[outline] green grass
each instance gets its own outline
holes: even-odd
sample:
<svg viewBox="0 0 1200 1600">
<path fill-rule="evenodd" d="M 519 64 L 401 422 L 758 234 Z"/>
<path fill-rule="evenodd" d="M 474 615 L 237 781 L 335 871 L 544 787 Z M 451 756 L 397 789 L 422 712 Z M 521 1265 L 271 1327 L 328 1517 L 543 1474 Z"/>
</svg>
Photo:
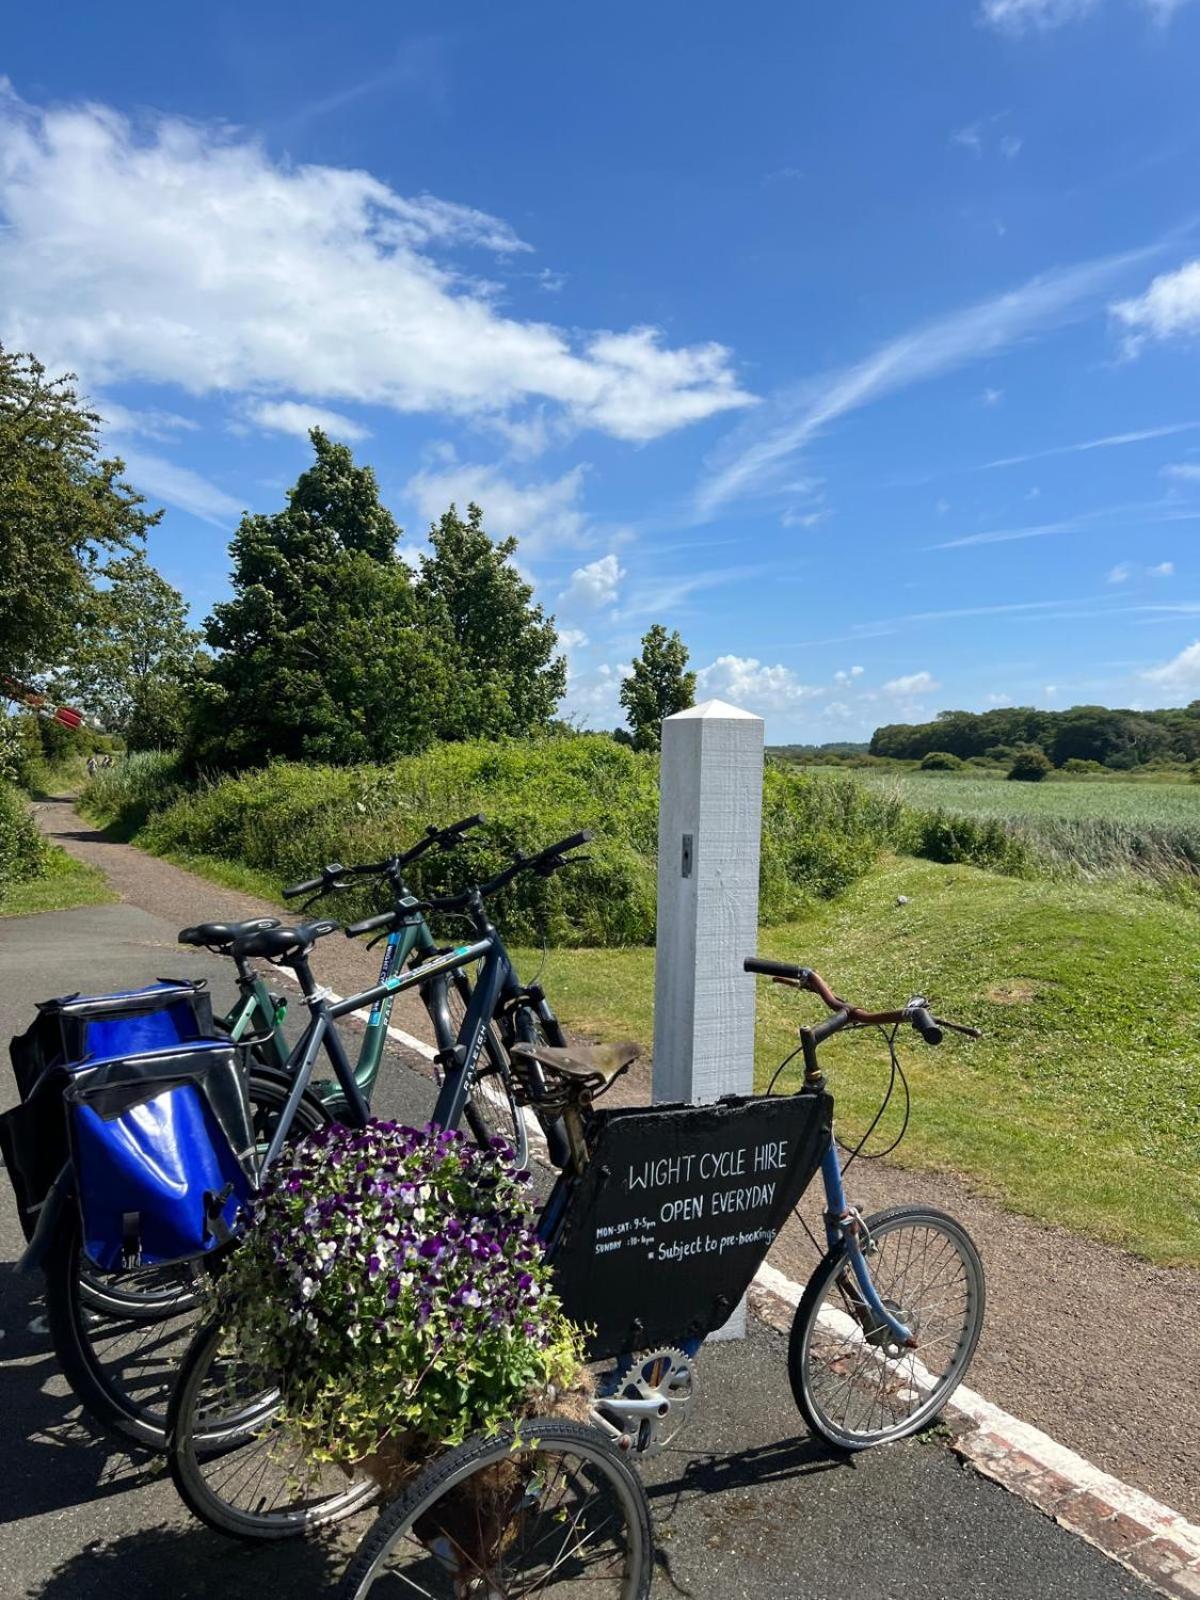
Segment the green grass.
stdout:
<svg viewBox="0 0 1200 1600">
<path fill-rule="evenodd" d="M 891 858 L 834 904 L 820 906 L 800 921 L 760 933 L 760 952 L 814 965 L 852 1000 L 881 1009 L 923 991 L 941 1013 L 983 1028 L 986 1038 L 975 1043 L 953 1039 L 932 1051 L 909 1032 L 903 1039 L 903 1058 L 913 1088 L 913 1119 L 899 1158 L 906 1166 L 959 1173 L 1015 1210 L 1118 1244 L 1163 1263 L 1200 1262 L 1200 949 L 1193 913 L 1119 886 L 1012 879 L 974 869 Z M 653 951 L 551 951 L 542 981 L 567 1024 L 598 1036 L 652 1038 Z M 886 1080 L 886 1057 L 876 1034 L 833 1040 L 823 1054 L 845 1135 L 866 1127 Z M 756 1071 L 760 1088 L 795 1041 L 795 1025 L 820 1014 L 812 997 L 760 983 Z M 532 972 L 541 953 L 527 952 L 518 964 Z"/>
<path fill-rule="evenodd" d="M 1200 784 L 1185 781 L 1141 782 L 1056 778 L 1039 783 L 1009 782 L 1002 773 L 994 777 L 930 772 L 895 773 L 863 769 L 854 771 L 855 779 L 875 789 L 898 793 L 905 803 L 915 807 L 939 806 L 970 815 L 1003 818 L 1050 818 L 1068 820 L 1087 820 L 1200 829 Z"/>
<path fill-rule="evenodd" d="M 21 916 L 111 902 L 117 899 L 100 870 L 75 859 L 59 846 L 49 845 L 46 849 L 44 874 L 37 878 L 10 886 L 0 897 L 0 917 Z"/>
</svg>

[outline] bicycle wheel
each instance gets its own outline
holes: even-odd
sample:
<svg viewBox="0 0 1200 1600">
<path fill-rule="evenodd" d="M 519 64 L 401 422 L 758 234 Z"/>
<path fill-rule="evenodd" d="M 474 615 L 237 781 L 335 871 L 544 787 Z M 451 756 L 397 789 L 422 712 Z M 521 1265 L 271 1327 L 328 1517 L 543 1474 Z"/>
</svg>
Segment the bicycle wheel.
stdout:
<svg viewBox="0 0 1200 1600">
<path fill-rule="evenodd" d="M 524 1118 L 514 1096 L 508 1057 L 494 1026 L 489 1023 L 483 1051 L 475 1067 L 464 1116 L 473 1137 L 481 1146 L 487 1146 L 492 1138 L 499 1136 L 513 1149 L 515 1165 L 525 1168 L 529 1157 L 528 1136 Z M 447 1010 L 452 1026 L 448 1041 L 438 1041 L 442 1048 L 454 1045 L 465 1016 L 470 997 L 470 987 L 464 973 L 454 972 L 446 990 Z"/>
<path fill-rule="evenodd" d="M 517 1008 L 512 1019 L 512 1037 L 515 1042 L 545 1046 L 562 1047 L 566 1045 L 565 1035 L 556 1019 L 547 1026 L 533 1006 L 525 1004 Z M 570 1148 L 565 1127 L 561 1118 L 550 1121 L 539 1118 L 547 1143 L 550 1162 L 555 1169 L 563 1169 L 570 1159 Z"/>
<path fill-rule="evenodd" d="M 399 1499 L 383 1510 L 334 1594 L 337 1600 L 393 1600 L 420 1594 L 434 1600 L 510 1600 L 531 1595 L 576 1595 L 577 1600 L 643 1600 L 650 1594 L 653 1548 L 647 1504 L 642 1485 L 625 1460 L 597 1429 L 553 1419 L 530 1421 L 492 1438 L 477 1437 L 433 1462 Z"/>
<path fill-rule="evenodd" d="M 107 1274 L 94 1267 L 84 1255 L 78 1209 L 72 1202 L 65 1210 L 46 1260 L 46 1314 L 56 1356 L 70 1387 L 90 1416 L 103 1427 L 149 1448 L 164 1449 L 167 1410 L 172 1384 L 196 1325 L 207 1261 Z M 268 1139 L 287 1098 L 287 1080 L 252 1074 L 248 1087 L 259 1141 Z M 298 1136 L 328 1121 L 320 1102 L 307 1094 L 299 1105 L 292 1129 Z"/>
<path fill-rule="evenodd" d="M 377 1497 L 377 1485 L 364 1475 L 353 1475 L 336 1466 L 313 1467 L 279 1423 L 280 1395 L 271 1375 L 240 1359 L 219 1323 L 209 1323 L 198 1332 L 184 1358 L 170 1406 L 167 1428 L 167 1463 L 179 1495 L 195 1516 L 221 1533 L 248 1540 L 281 1540 L 339 1521 L 370 1504 Z"/>
<path fill-rule="evenodd" d="M 865 1219 L 870 1240 L 865 1259 L 882 1304 L 917 1335 L 916 1350 L 901 1348 L 865 1302 L 843 1244 L 827 1254 L 805 1289 L 792 1327 L 787 1369 L 795 1400 L 809 1428 L 838 1448 L 855 1450 L 902 1438 L 928 1425 L 938 1415 L 965 1374 L 977 1345 L 985 1310 L 984 1274 L 978 1252 L 962 1224 L 939 1210 L 898 1206 Z"/>
</svg>

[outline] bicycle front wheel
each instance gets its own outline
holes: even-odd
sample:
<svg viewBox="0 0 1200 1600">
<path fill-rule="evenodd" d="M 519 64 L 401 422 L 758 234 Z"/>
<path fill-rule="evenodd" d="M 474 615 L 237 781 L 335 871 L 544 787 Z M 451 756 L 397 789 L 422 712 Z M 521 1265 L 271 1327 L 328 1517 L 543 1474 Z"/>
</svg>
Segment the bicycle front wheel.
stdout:
<svg viewBox="0 0 1200 1600">
<path fill-rule="evenodd" d="M 984 1270 L 974 1244 L 961 1223 L 931 1207 L 897 1207 L 865 1219 L 870 1242 L 864 1254 L 873 1284 L 886 1309 L 916 1335 L 916 1349 L 903 1348 L 865 1301 L 844 1244 L 827 1254 L 808 1284 L 797 1311 L 790 1338 L 788 1368 L 794 1398 L 809 1428 L 839 1449 L 856 1450 L 896 1440 L 921 1430 L 936 1418 L 966 1373 L 979 1339 L 985 1309 Z"/>
<path fill-rule="evenodd" d="M 371 1503 L 377 1496 L 377 1485 L 365 1475 L 350 1473 L 337 1466 L 313 1466 L 280 1423 L 280 1392 L 271 1375 L 242 1360 L 219 1321 L 201 1328 L 186 1355 L 171 1402 L 167 1431 L 167 1463 L 177 1490 L 192 1513 L 217 1531 L 246 1540 L 281 1540 L 341 1521 Z"/>
<path fill-rule="evenodd" d="M 464 1116 L 473 1137 L 478 1144 L 486 1147 L 493 1137 L 500 1137 L 512 1148 L 515 1165 L 526 1167 L 529 1154 L 527 1132 L 523 1116 L 514 1097 L 508 1056 L 493 1025 L 489 1024 L 483 1049 L 474 1070 Z M 447 1008 L 454 1036 L 442 1044 L 453 1046 L 465 1016 L 470 997 L 469 983 L 461 972 L 455 972 L 447 988 Z"/>
<path fill-rule="evenodd" d="M 534 1594 L 560 1596 L 560 1600 L 645 1600 L 650 1593 L 653 1549 L 646 1498 L 638 1477 L 603 1435 L 594 1428 L 558 1420 L 532 1420 L 492 1438 L 477 1437 L 433 1462 L 400 1499 L 385 1508 L 364 1540 L 334 1597 L 340 1600 L 396 1600 L 420 1594 L 434 1600 L 510 1600 Z"/>
</svg>

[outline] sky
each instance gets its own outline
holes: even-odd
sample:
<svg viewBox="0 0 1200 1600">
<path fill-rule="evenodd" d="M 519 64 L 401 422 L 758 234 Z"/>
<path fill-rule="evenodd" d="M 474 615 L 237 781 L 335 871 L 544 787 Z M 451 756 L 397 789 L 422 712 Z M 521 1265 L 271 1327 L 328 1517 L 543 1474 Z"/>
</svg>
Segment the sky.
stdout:
<svg viewBox="0 0 1200 1600">
<path fill-rule="evenodd" d="M 374 468 L 411 560 L 448 503 L 480 502 L 493 537 L 518 536 L 518 562 L 557 621 L 571 672 L 565 710 L 584 726 L 615 726 L 621 676 L 652 622 L 682 632 L 705 699 L 716 696 L 763 715 L 770 742 L 865 739 L 878 724 L 1004 704 L 1183 705 L 1200 693 L 1200 0 L 934 0 L 903 6 L 677 3 L 442 5 L 353 0 L 322 9 L 258 0 L 193 7 L 64 1 L 25 12 L 0 45 L 0 342 L 77 372 L 134 484 L 165 511 L 149 553 L 201 620 L 228 591 L 228 543 L 242 511 L 274 511 L 310 456 L 307 428 L 320 424 Z"/>
</svg>

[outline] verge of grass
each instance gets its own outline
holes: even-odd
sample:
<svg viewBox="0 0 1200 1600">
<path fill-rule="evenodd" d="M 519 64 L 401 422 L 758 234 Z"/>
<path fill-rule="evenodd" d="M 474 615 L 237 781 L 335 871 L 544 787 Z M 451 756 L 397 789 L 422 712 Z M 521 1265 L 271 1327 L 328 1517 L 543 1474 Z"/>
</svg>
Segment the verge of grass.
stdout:
<svg viewBox="0 0 1200 1600">
<path fill-rule="evenodd" d="M 957 1173 L 1017 1211 L 1125 1247 L 1160 1263 L 1200 1263 L 1200 954 L 1193 913 L 1120 887 L 1012 879 L 969 867 L 888 858 L 835 904 L 822 905 L 794 924 L 760 931 L 760 952 L 813 965 L 854 1001 L 882 1009 L 924 992 L 940 1013 L 980 1027 L 986 1036 L 975 1044 L 953 1037 L 932 1051 L 907 1030 L 899 1040 L 913 1095 L 912 1122 L 896 1159 L 908 1167 Z M 653 951 L 554 950 L 542 977 L 552 1001 L 569 1026 L 601 1036 L 652 1039 Z M 866 1129 L 886 1083 L 886 1050 L 877 1034 L 837 1038 L 822 1053 L 844 1138 Z M 795 1043 L 795 1026 L 822 1014 L 816 1000 L 762 982 L 759 986 L 756 1079 L 760 1088 Z M 541 952 L 521 952 L 521 972 L 535 970 Z M 798 1061 L 783 1082 L 799 1084 Z"/>
<path fill-rule="evenodd" d="M 100 870 L 78 860 L 57 845 L 46 845 L 45 850 L 45 868 L 41 877 L 11 885 L 0 896 L 0 917 L 15 917 L 111 902 L 118 899 Z"/>
</svg>

